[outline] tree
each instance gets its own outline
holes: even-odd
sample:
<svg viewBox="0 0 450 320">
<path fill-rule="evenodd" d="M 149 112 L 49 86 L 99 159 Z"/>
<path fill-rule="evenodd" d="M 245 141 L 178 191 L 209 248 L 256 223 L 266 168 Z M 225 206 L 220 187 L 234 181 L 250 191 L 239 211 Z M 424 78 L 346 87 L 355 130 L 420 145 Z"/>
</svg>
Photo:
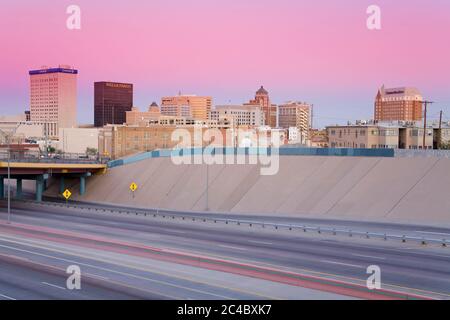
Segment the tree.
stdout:
<svg viewBox="0 0 450 320">
<path fill-rule="evenodd" d="M 99 151 L 95 148 L 93 148 L 87 147 L 86 150 L 86 155 L 91 156 L 96 156 L 98 152 Z"/>
<path fill-rule="evenodd" d="M 445 150 L 450 150 L 450 141 L 446 141 L 448 142 L 442 142 L 440 148 L 440 149 Z"/>
</svg>

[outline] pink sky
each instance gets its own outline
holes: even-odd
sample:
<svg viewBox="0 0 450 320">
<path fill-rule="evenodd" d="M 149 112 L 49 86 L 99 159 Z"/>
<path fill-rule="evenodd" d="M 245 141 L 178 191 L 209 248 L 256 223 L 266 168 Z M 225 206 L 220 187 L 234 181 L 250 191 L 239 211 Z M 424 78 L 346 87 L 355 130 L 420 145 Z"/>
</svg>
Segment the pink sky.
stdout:
<svg viewBox="0 0 450 320">
<path fill-rule="evenodd" d="M 370 0 L 319 0 L 313 1 L 291 0 L 137 0 L 133 1 L 39 0 L 2 0 L 0 15 L 0 39 L 2 46 L 0 53 L 0 114 L 13 114 L 22 112 L 28 105 L 28 70 L 45 65 L 69 64 L 79 69 L 79 121 L 85 123 L 93 121 L 93 82 L 104 80 L 131 82 L 135 85 L 135 105 L 144 110 L 153 100 L 159 102 L 161 96 L 175 94 L 179 92 L 212 95 L 215 103 L 240 103 L 252 97 L 259 86 L 263 85 L 270 91 L 273 102 L 278 103 L 293 99 L 315 103 L 318 125 L 372 117 L 373 99 L 379 86 L 417 86 L 427 98 L 436 101 L 430 116 L 435 116 L 441 108 L 450 117 L 450 1 L 446 0 Z M 371 4 L 378 4 L 382 10 L 382 31 L 369 31 L 366 27 L 366 8 Z M 82 30 L 73 31 L 66 29 L 66 7 L 71 4 L 80 5 L 82 13 Z"/>
</svg>

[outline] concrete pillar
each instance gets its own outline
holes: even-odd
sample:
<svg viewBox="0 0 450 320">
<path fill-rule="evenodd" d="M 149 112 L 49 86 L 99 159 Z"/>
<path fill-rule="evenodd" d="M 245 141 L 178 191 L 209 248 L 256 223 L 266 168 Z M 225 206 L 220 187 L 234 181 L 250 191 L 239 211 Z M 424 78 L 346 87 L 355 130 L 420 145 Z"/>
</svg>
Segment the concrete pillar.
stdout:
<svg viewBox="0 0 450 320">
<path fill-rule="evenodd" d="M 42 201 L 42 197 L 44 189 L 44 180 L 42 176 L 40 176 L 36 178 L 36 201 Z"/>
<path fill-rule="evenodd" d="M 5 198 L 4 191 L 5 191 L 4 186 L 4 177 L 2 176 L 0 176 L 0 199 L 4 199 Z"/>
<path fill-rule="evenodd" d="M 85 176 L 81 176 L 80 179 L 80 189 L 79 191 L 80 195 L 84 195 L 86 190 L 86 178 Z"/>
<path fill-rule="evenodd" d="M 59 193 L 62 194 L 65 190 L 65 183 L 64 176 L 61 176 L 60 178 Z"/>
<path fill-rule="evenodd" d="M 22 182 L 23 180 L 19 178 L 18 177 L 16 184 L 16 195 L 17 199 L 21 199 L 23 194 L 22 193 Z"/>
</svg>

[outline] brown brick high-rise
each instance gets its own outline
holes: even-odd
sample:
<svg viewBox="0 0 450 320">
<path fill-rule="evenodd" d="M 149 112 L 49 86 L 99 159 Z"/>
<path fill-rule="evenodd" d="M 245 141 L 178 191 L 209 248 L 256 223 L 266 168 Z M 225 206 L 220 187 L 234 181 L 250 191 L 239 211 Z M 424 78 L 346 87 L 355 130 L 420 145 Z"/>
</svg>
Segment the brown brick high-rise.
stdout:
<svg viewBox="0 0 450 320">
<path fill-rule="evenodd" d="M 422 110 L 422 103 L 423 99 L 421 94 L 416 88 L 406 87 L 401 88 L 385 89 L 384 86 L 378 91 L 375 101 L 375 106 L 374 119 L 378 121 L 421 121 L 423 117 Z"/>
</svg>

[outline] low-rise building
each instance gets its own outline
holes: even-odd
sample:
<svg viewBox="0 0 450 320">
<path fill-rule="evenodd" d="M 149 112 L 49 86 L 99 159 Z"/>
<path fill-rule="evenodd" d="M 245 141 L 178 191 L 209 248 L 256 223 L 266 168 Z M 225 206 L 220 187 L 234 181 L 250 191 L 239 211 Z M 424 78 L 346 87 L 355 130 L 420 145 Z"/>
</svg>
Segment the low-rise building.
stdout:
<svg viewBox="0 0 450 320">
<path fill-rule="evenodd" d="M 159 119 L 161 116 L 161 112 L 159 106 L 154 102 L 149 106 L 148 111 L 141 112 L 137 107 L 133 107 L 131 111 L 126 111 L 126 124 L 129 125 L 138 125 L 141 123 L 146 123 Z"/>
<path fill-rule="evenodd" d="M 329 145 L 327 130 L 325 130 L 311 129 L 309 133 L 309 145 L 310 147 L 323 148 L 327 148 Z"/>
<path fill-rule="evenodd" d="M 399 128 L 400 135 L 399 138 L 399 149 L 411 149 L 418 150 L 423 149 L 424 141 L 424 128 L 415 126 L 416 127 L 407 127 Z M 433 127 L 428 127 L 425 131 L 425 149 L 433 149 Z"/>
<path fill-rule="evenodd" d="M 371 121 L 359 121 L 355 124 L 328 126 L 327 131 L 330 148 L 367 148 L 374 149 L 378 148 L 411 149 L 423 149 L 424 135 L 424 129 L 419 123 L 413 122 L 392 122 L 378 123 Z M 433 128 L 429 127 L 425 132 L 425 149 L 433 149 Z"/>
<path fill-rule="evenodd" d="M 89 148 L 92 152 L 98 150 L 99 132 L 102 129 L 93 127 L 91 128 L 61 128 L 59 131 L 59 142 L 56 148 L 64 153 L 74 153 L 85 154 Z"/>
<path fill-rule="evenodd" d="M 11 116 L 0 116 L 0 131 L 3 133 L 2 136 L 13 134 L 12 135 L 11 139 L 17 143 L 20 143 L 30 139 L 34 140 L 43 139 L 57 139 L 58 135 L 57 130 L 57 122 L 44 122 L 26 121 L 26 114 L 21 115 Z"/>
<path fill-rule="evenodd" d="M 115 159 L 139 153 L 162 149 L 168 149 L 178 147 L 184 148 L 199 147 L 203 147 L 208 145 L 213 141 L 205 141 L 205 132 L 213 129 L 208 127 L 196 126 L 155 125 L 143 126 L 108 125 L 102 128 L 99 133 L 98 142 L 100 155 L 109 157 Z M 222 141 L 216 141 L 214 145 L 226 145 L 227 136 L 226 129 L 219 129 L 215 128 L 221 135 Z"/>
<path fill-rule="evenodd" d="M 439 122 L 434 122 L 430 124 L 433 128 L 433 148 L 436 149 L 450 149 L 450 121 L 446 122 L 442 122 L 440 125 Z"/>
<path fill-rule="evenodd" d="M 301 144 L 303 141 L 302 136 L 298 128 L 296 127 L 289 127 L 288 130 L 288 143 L 291 144 Z"/>
<path fill-rule="evenodd" d="M 380 131 L 381 128 L 377 125 L 373 124 L 359 124 L 361 125 L 331 126 L 327 127 L 329 139 L 329 146 L 332 148 L 386 148 L 387 145 L 392 148 L 398 148 L 398 144 L 399 134 L 398 129 L 394 129 L 387 131 L 384 130 Z M 388 143 L 385 141 L 381 142 L 382 138 L 388 137 L 389 141 Z"/>
</svg>

